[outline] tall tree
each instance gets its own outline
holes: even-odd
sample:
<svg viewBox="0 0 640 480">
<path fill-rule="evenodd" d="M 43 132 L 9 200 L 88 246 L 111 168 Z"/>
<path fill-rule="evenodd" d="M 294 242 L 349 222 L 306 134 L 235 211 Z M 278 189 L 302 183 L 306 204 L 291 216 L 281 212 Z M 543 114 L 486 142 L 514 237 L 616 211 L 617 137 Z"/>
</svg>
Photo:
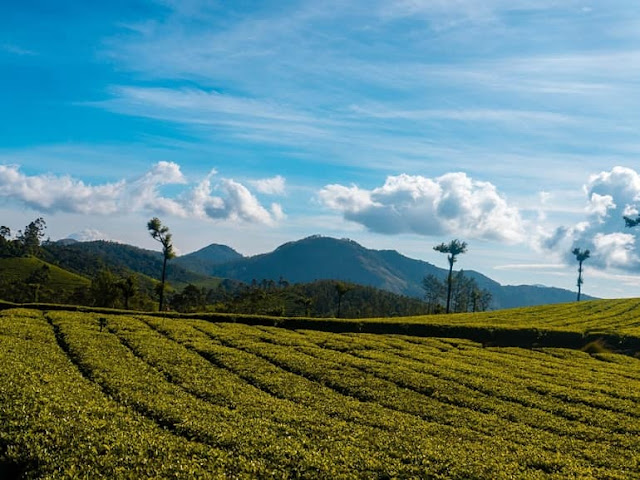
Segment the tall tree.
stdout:
<svg viewBox="0 0 640 480">
<path fill-rule="evenodd" d="M 137 278 L 135 274 L 131 274 L 117 282 L 120 289 L 124 298 L 124 308 L 128 310 L 129 309 L 130 299 L 134 297 L 138 291 L 137 284 Z"/>
<path fill-rule="evenodd" d="M 18 231 L 17 240 L 23 255 L 31 255 L 38 256 L 40 253 L 40 243 L 44 236 L 44 231 L 46 227 L 46 223 L 41 216 L 26 226 L 24 231 Z"/>
<path fill-rule="evenodd" d="M 583 274 L 583 268 L 582 266 L 584 261 L 590 257 L 590 250 L 586 249 L 584 251 L 579 248 L 574 248 L 572 252 L 576 257 L 579 264 L 577 284 L 578 290 L 577 297 L 577 301 L 580 301 L 581 293 L 581 286 L 583 283 L 582 272 Z"/>
<path fill-rule="evenodd" d="M 423 278 L 422 287 L 425 291 L 425 298 L 427 301 L 429 313 L 437 313 L 442 311 L 442 301 L 446 295 L 446 288 L 444 283 L 434 275 L 431 274 Z"/>
<path fill-rule="evenodd" d="M 40 268 L 34 269 L 24 282 L 33 290 L 33 302 L 36 303 L 39 301 L 39 296 L 42 286 L 48 282 L 50 278 L 50 269 L 48 265 L 44 264 Z"/>
<path fill-rule="evenodd" d="M 90 288 L 93 305 L 101 307 L 116 308 L 120 297 L 119 279 L 111 270 L 106 267 L 103 267 L 96 273 L 92 279 Z"/>
<path fill-rule="evenodd" d="M 156 216 L 147 223 L 147 227 L 150 234 L 154 239 L 161 243 L 163 256 L 163 264 L 161 278 L 161 282 L 159 294 L 159 310 L 162 311 L 164 306 L 164 298 L 166 275 L 166 269 L 167 261 L 175 257 L 175 253 L 172 243 L 172 236 L 167 226 L 163 226 L 160 220 Z"/>
<path fill-rule="evenodd" d="M 13 249 L 13 243 L 11 240 L 11 232 L 10 228 L 3 225 L 4 226 L 0 226 L 0 256 L 11 256 Z"/>
<path fill-rule="evenodd" d="M 336 282 L 335 287 L 338 297 L 337 318 L 340 318 L 341 316 L 342 299 L 346 293 L 350 291 L 353 287 L 342 282 Z"/>
<path fill-rule="evenodd" d="M 453 278 L 452 279 L 453 266 L 456 261 L 457 256 L 466 252 L 467 250 L 467 243 L 459 241 L 457 238 L 447 243 L 442 243 L 433 247 L 436 251 L 449 254 L 447 257 L 449 265 L 449 270 L 447 284 L 447 294 L 446 313 L 450 313 L 451 297 Z"/>
</svg>

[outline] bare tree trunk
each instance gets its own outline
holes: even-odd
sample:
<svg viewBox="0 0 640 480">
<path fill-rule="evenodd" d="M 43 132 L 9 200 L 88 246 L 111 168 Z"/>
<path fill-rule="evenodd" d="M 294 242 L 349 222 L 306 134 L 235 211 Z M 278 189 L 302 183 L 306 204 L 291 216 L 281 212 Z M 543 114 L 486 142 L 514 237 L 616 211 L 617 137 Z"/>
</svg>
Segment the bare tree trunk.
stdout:
<svg viewBox="0 0 640 480">
<path fill-rule="evenodd" d="M 453 258 L 454 257 L 450 256 L 448 258 L 450 266 L 448 277 L 447 301 L 446 304 L 446 314 L 450 313 L 451 294 L 452 292 L 452 275 L 453 263 Z"/>
<path fill-rule="evenodd" d="M 163 312 L 164 302 L 165 280 L 166 274 L 166 270 L 167 258 L 168 257 L 164 256 L 162 273 L 161 284 L 161 288 L 159 296 L 159 311 Z"/>
<path fill-rule="evenodd" d="M 577 300 L 579 303 L 581 296 L 581 284 L 583 283 L 582 278 L 582 261 L 580 261 L 579 264 L 579 273 L 577 285 L 578 287 Z"/>
</svg>

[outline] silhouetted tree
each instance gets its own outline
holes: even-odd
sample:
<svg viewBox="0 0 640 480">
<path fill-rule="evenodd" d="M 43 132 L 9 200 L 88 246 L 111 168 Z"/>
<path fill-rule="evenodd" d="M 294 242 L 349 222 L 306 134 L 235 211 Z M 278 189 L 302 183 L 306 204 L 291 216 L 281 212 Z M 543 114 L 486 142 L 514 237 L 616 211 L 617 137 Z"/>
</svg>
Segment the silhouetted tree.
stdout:
<svg viewBox="0 0 640 480">
<path fill-rule="evenodd" d="M 41 216 L 27 225 L 24 231 L 18 231 L 17 239 L 22 255 L 31 255 L 38 256 L 40 252 L 40 243 L 42 238 L 44 238 L 44 231 L 46 227 L 46 223 Z"/>
<path fill-rule="evenodd" d="M 126 278 L 122 279 L 118 282 L 118 286 L 120 289 L 124 298 L 124 308 L 128 310 L 129 309 L 130 299 L 136 295 L 138 289 L 137 286 L 137 280 L 136 275 L 130 273 Z"/>
<path fill-rule="evenodd" d="M 27 278 L 25 282 L 27 285 L 33 289 L 33 302 L 36 303 L 39 301 L 39 296 L 40 290 L 44 284 L 48 282 L 50 277 L 50 270 L 49 266 L 45 264 L 31 272 L 31 273 Z"/>
<path fill-rule="evenodd" d="M 303 297 L 305 296 L 301 297 L 300 296 L 299 303 L 303 306 L 304 310 L 304 314 L 307 318 L 311 316 L 311 310 L 313 306 L 314 302 L 314 299 L 309 297 Z"/>
<path fill-rule="evenodd" d="M 193 312 L 205 309 L 207 298 L 206 289 L 198 287 L 192 284 L 189 284 L 184 287 L 181 293 L 178 293 L 172 296 L 170 303 L 172 308 L 180 312 Z"/>
<path fill-rule="evenodd" d="M 119 279 L 107 268 L 101 268 L 92 279 L 90 290 L 92 299 L 95 306 L 115 308 L 118 302 L 120 296 Z"/>
<path fill-rule="evenodd" d="M 13 243 L 11 240 L 11 231 L 9 227 L 4 226 L 0 226 L 0 256 L 13 256 Z"/>
<path fill-rule="evenodd" d="M 480 288 L 475 279 L 464 275 L 464 271 L 460 270 L 454 277 L 452 291 L 452 312 L 474 312 L 487 310 L 491 301 L 492 295 L 488 290 Z"/>
<path fill-rule="evenodd" d="M 625 226 L 629 228 L 632 228 L 640 224 L 640 216 L 639 216 L 635 219 L 628 216 L 622 216 L 625 221 Z"/>
<path fill-rule="evenodd" d="M 166 269 L 167 261 L 175 257 L 175 254 L 172 243 L 172 236 L 167 226 L 163 226 L 160 220 L 156 216 L 148 222 L 147 227 L 151 236 L 156 240 L 162 244 L 163 263 L 160 288 L 159 293 L 159 310 L 162 311 L 164 306 L 164 299 L 166 275 Z"/>
<path fill-rule="evenodd" d="M 456 261 L 457 255 L 465 253 L 467 249 L 467 243 L 454 239 L 447 244 L 443 243 L 433 247 L 435 251 L 448 254 L 447 258 L 449 263 L 449 270 L 447 284 L 447 292 L 446 313 L 450 313 L 451 297 L 453 279 L 452 277 L 453 265 Z"/>
<path fill-rule="evenodd" d="M 350 286 L 342 282 L 336 282 L 335 287 L 338 298 L 337 318 L 340 318 L 341 314 L 342 299 L 346 293 L 352 289 L 353 287 Z"/>
<path fill-rule="evenodd" d="M 437 313 L 442 311 L 442 303 L 446 297 L 446 285 L 435 276 L 431 274 L 423 278 L 422 287 L 425 291 L 425 298 L 427 301 L 429 313 Z"/>
<path fill-rule="evenodd" d="M 579 248 L 574 248 L 572 252 L 576 257 L 579 264 L 577 285 L 578 289 L 577 297 L 577 301 L 580 301 L 581 293 L 581 286 L 583 282 L 582 274 L 583 270 L 582 266 L 584 261 L 590 257 L 590 250 L 587 249 L 583 251 Z"/>
</svg>

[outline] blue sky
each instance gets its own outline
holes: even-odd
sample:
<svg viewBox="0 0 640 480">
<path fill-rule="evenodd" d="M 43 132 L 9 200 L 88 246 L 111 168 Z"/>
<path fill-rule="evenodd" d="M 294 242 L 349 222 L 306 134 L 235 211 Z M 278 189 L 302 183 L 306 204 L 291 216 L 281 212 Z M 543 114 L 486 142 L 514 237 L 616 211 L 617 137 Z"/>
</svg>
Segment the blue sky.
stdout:
<svg viewBox="0 0 640 480">
<path fill-rule="evenodd" d="M 266 252 L 284 242 L 315 234 L 352 238 L 370 248 L 389 248 L 445 267 L 446 261 L 431 246 L 456 237 L 467 241 L 470 249 L 457 266 L 478 270 L 505 284 L 537 283 L 574 289 L 576 264 L 569 251 L 576 246 L 593 250 L 586 264 L 584 292 L 606 297 L 637 296 L 640 291 L 640 254 L 636 231 L 624 228 L 622 214 L 636 215 L 640 209 L 640 10 L 633 1 L 590 2 L 566 0 L 455 0 L 226 2 L 161 0 L 96 2 L 8 2 L 0 16 L 0 222 L 16 231 L 37 216 L 44 215 L 51 238 L 106 238 L 156 249 L 144 226 L 151 216 L 159 216 L 172 230 L 177 248 L 184 254 L 215 242 L 230 245 L 245 255 Z"/>
</svg>

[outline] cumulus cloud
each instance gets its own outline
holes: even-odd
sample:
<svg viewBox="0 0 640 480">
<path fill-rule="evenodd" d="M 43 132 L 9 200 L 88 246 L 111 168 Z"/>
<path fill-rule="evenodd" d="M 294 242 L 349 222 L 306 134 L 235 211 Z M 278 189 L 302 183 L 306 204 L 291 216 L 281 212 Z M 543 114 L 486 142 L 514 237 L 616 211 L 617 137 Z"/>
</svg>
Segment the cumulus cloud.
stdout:
<svg viewBox="0 0 640 480">
<path fill-rule="evenodd" d="M 359 223 L 372 231 L 388 234 L 413 233 L 424 235 L 434 235 L 451 234 L 474 238 L 514 243 L 523 242 L 525 238 L 523 222 L 517 209 L 509 205 L 504 197 L 499 194 L 495 186 L 488 182 L 476 181 L 461 172 L 444 174 L 434 179 L 404 174 L 387 177 L 383 186 L 370 190 L 362 189 L 356 186 L 327 185 L 318 194 L 320 201 L 329 208 L 341 212 L 347 220 Z"/>
<path fill-rule="evenodd" d="M 284 194 L 285 190 L 285 180 L 283 176 L 277 175 L 277 176 L 270 178 L 255 180 L 249 182 L 259 193 L 275 195 L 280 195 Z"/>
<path fill-rule="evenodd" d="M 193 218 L 240 221 L 271 225 L 285 217 L 279 204 L 273 204 L 269 210 L 262 206 L 256 196 L 245 186 L 231 179 L 222 179 L 212 186 L 212 177 L 218 173 L 214 170 L 204 179 L 191 188 L 177 163 L 162 161 L 153 165 L 151 169 L 138 178 L 99 185 L 90 185 L 66 175 L 58 176 L 47 174 L 30 176 L 22 173 L 17 165 L 0 165 L 0 198 L 20 202 L 36 210 L 48 213 L 60 212 L 99 215 L 110 215 L 137 212 L 148 212 Z M 160 190 L 166 185 L 184 185 L 187 190 L 174 198 L 163 195 Z M 272 183 L 271 188 L 277 188 L 277 181 Z M 220 195 L 212 195 L 213 190 L 219 191 Z"/>
<path fill-rule="evenodd" d="M 613 268 L 631 271 L 640 270 L 640 254 L 636 240 L 638 234 L 635 230 L 625 228 L 623 216 L 637 216 L 640 209 L 640 174 L 634 170 L 626 167 L 617 166 L 608 171 L 604 171 L 590 176 L 584 187 L 586 202 L 585 213 L 586 219 L 572 226 L 561 226 L 541 240 L 544 248 L 564 252 L 566 260 L 574 260 L 570 252 L 575 247 L 591 249 L 590 266 L 598 268 Z"/>
<path fill-rule="evenodd" d="M 68 236 L 69 239 L 71 239 L 83 242 L 102 240 L 115 240 L 105 233 L 99 230 L 95 229 L 88 228 L 78 232 L 74 233 Z"/>
<path fill-rule="evenodd" d="M 20 201 L 29 207 L 46 212 L 62 211 L 89 214 L 93 213 L 110 214 L 117 212 L 119 208 L 118 201 L 124 194 L 126 185 L 124 181 L 97 186 L 87 185 L 83 182 L 67 176 L 42 175 L 28 176 L 22 173 L 17 165 L 0 165 L 0 196 Z"/>
<path fill-rule="evenodd" d="M 282 209 L 278 206 L 276 210 L 268 211 L 250 191 L 247 187 L 231 179 L 224 179 L 215 187 L 216 191 L 222 192 L 224 196 L 220 196 L 212 194 L 214 190 L 211 180 L 216 172 L 212 171 L 208 176 L 195 187 L 189 196 L 188 201 L 191 211 L 200 218 L 225 219 L 245 221 L 251 223 L 260 223 L 269 225 L 282 218 Z"/>
</svg>

